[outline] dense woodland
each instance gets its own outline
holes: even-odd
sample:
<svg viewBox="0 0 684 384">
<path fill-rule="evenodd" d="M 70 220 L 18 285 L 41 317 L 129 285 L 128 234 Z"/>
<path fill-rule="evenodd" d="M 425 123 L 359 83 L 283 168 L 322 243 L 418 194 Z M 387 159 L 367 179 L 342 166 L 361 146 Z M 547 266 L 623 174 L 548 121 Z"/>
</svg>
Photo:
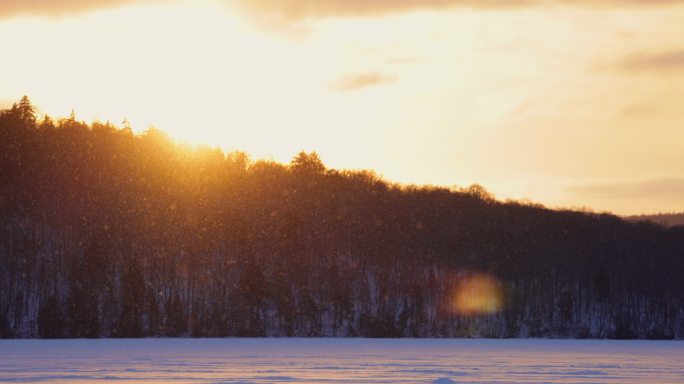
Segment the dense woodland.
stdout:
<svg viewBox="0 0 684 384">
<path fill-rule="evenodd" d="M 677 226 L 684 225 L 684 213 L 661 213 L 648 215 L 647 214 L 627 216 L 625 219 L 633 222 L 648 221 L 659 224 L 666 227 Z"/>
<path fill-rule="evenodd" d="M 54 121 L 47 117 L 38 121 L 27 98 L 0 113 L 0 337 L 280 336 L 684 338 L 684 226 L 665 228 L 653 223 L 631 223 L 612 215 L 552 210 L 534 204 L 496 201 L 479 186 L 461 189 L 398 185 L 382 180 L 371 172 L 328 170 L 315 153 L 299 153 L 290 164 L 250 160 L 247 155 L 210 148 L 189 148 L 175 143 L 155 129 L 139 135 L 104 123 L 85 124 L 74 117 Z M 475 274 L 491 276 L 503 292 L 501 309 L 491 313 L 461 313 L 453 307 L 453 294 L 464 280 Z"/>
</svg>

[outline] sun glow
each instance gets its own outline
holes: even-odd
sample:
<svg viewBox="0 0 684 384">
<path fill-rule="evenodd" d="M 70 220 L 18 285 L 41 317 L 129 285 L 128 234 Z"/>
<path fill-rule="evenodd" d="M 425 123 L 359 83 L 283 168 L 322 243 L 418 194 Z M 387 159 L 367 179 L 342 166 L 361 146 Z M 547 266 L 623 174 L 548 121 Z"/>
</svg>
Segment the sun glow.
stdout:
<svg viewBox="0 0 684 384">
<path fill-rule="evenodd" d="M 23 60 L 3 63 L 3 88 L 17 99 L 26 94 L 50 116 L 66 116 L 73 109 L 79 119 L 109 121 L 119 126 L 125 119 L 138 133 L 152 126 L 167 132 L 175 139 L 193 144 L 217 145 L 226 150 L 243 150 L 255 157 L 287 161 L 300 150 L 318 151 L 328 165 L 337 168 L 374 168 L 394 180 L 405 182 L 442 183 L 451 177 L 435 167 L 426 172 L 419 160 L 435 155 L 430 146 L 435 134 L 421 134 L 415 127 L 429 126 L 439 130 L 446 123 L 444 114 L 430 112 L 447 101 L 448 97 L 428 98 L 430 82 L 425 80 L 420 56 L 441 55 L 437 47 L 426 47 L 421 41 L 430 38 L 431 30 L 420 28 L 433 22 L 425 15 L 394 16 L 379 24 L 372 19 L 335 20 L 316 23 L 316 34 L 296 36 L 265 30 L 219 1 L 188 2 L 174 1 L 161 7 L 155 4 L 122 7 L 57 19 L 20 18 L 0 24 L 0 40 L 9 55 L 22 56 Z M 383 46 L 398 47 L 390 52 L 376 51 Z M 413 145 L 412 151 L 400 151 L 408 142 Z M 24 36 L 20 41 L 7 36 Z M 449 147 L 462 144 L 443 142 Z"/>
<path fill-rule="evenodd" d="M 454 296 L 454 309 L 457 313 L 469 315 L 495 313 L 501 310 L 502 306 L 502 294 L 499 281 L 487 275 L 481 274 L 471 276 L 468 276 L 461 281 Z"/>
<path fill-rule="evenodd" d="M 322 118 L 311 111 L 324 111 L 319 95 L 323 84 L 329 79 L 329 65 L 318 65 L 327 59 L 314 49 L 304 49 L 294 41 L 279 40 L 250 31 L 251 26 L 212 2 L 205 2 L 203 7 L 185 3 L 173 3 L 162 8 L 152 6 L 134 6 L 99 12 L 76 18 L 44 19 L 18 19 L 1 25 L 0 39 L 9 52 L 20 52 L 25 60 L 9 63 L 2 86 L 19 96 L 26 94 L 50 116 L 64 116 L 74 109 L 79 119 L 110 121 L 118 125 L 125 120 L 138 132 L 155 125 L 180 141 L 218 145 L 226 149 L 241 149 L 259 157 L 272 156 L 279 160 L 289 159 L 300 148 L 315 147 L 315 126 L 320 126 Z M 25 39 L 9 39 L 5 36 L 25 36 Z M 45 42 L 69 42 L 63 45 Z"/>
<path fill-rule="evenodd" d="M 138 133 L 153 125 L 179 141 L 244 151 L 255 157 L 287 162 L 301 150 L 318 152 L 328 167 L 373 169 L 392 181 L 449 186 L 480 183 L 500 198 L 525 198 L 553 206 L 584 206 L 621 213 L 681 210 L 681 200 L 666 192 L 611 195 L 600 191 L 604 183 L 639 186 L 652 180 L 681 182 L 684 153 L 677 147 L 684 138 L 680 125 L 682 82 L 678 52 L 681 11 L 655 7 L 636 12 L 630 8 L 615 13 L 570 6 L 489 9 L 412 7 L 410 12 L 348 14 L 334 18 L 335 9 L 324 6 L 319 9 L 325 17 L 298 18 L 294 24 L 269 25 L 272 8 L 256 2 L 215 0 L 173 0 L 165 1 L 107 1 L 105 5 L 50 15 L 29 12 L 0 19 L 0 109 L 25 96 L 52 117 L 67 116 L 73 110 L 81 121 L 101 120 L 120 125 L 125 119 Z M 295 16 L 307 10 L 294 6 L 299 2 L 281 2 Z M 645 26 L 636 33 L 633 25 Z M 377 3 L 388 8 L 391 2 Z"/>
</svg>

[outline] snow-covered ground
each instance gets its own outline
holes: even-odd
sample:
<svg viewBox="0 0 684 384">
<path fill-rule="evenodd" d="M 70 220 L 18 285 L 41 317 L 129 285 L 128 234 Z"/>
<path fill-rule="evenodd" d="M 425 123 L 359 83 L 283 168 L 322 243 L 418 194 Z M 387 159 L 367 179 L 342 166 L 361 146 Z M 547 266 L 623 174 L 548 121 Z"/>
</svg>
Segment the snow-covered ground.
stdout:
<svg viewBox="0 0 684 384">
<path fill-rule="evenodd" d="M 684 342 L 668 341 L 539 340 L 535 339 L 496 340 L 450 339 L 229 339 L 108 339 L 86 340 L 0 340 L 0 382 L 94 382 L 114 380 L 118 382 L 143 382 L 272 383 L 450 383 L 457 382 L 480 383 L 560 382 L 565 383 L 684 383 Z"/>
</svg>

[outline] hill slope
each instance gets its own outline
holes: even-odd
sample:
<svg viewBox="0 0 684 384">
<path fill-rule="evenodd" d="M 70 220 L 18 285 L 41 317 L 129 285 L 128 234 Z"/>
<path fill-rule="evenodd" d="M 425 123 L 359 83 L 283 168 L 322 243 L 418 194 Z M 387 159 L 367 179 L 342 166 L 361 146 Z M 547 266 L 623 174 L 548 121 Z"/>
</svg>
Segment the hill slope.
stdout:
<svg viewBox="0 0 684 384">
<path fill-rule="evenodd" d="M 476 336 L 499 337 L 532 336 L 682 338 L 684 329 L 684 227 L 666 228 L 647 223 L 631 223 L 614 216 L 550 210 L 534 206 L 494 201 L 478 188 L 461 191 L 390 184 L 369 173 L 327 170 L 315 154 L 300 153 L 289 165 L 249 160 L 245 155 L 206 148 L 192 150 L 176 145 L 155 130 L 139 135 L 101 123 L 89 126 L 72 119 L 36 122 L 28 99 L 1 113 L 0 119 L 0 337 L 261 336 Z"/>
<path fill-rule="evenodd" d="M 638 215 L 628 216 L 624 218 L 627 220 L 633 222 L 647 221 L 655 223 L 667 227 L 684 225 L 684 213 L 659 213 L 661 214 L 642 215 Z"/>
</svg>

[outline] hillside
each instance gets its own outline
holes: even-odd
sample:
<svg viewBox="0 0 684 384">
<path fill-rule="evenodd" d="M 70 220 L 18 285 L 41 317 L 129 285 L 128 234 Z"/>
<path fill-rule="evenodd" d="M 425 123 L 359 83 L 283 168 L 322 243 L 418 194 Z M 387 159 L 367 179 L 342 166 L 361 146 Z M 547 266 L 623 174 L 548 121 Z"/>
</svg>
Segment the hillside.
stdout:
<svg viewBox="0 0 684 384">
<path fill-rule="evenodd" d="M 684 213 L 659 213 L 661 214 L 641 215 L 634 215 L 625 217 L 626 220 L 633 222 L 647 221 L 668 227 L 684 225 Z"/>
<path fill-rule="evenodd" d="M 251 160 L 243 153 L 227 153 L 211 148 L 190 149 L 176 144 L 154 129 L 140 135 L 103 123 L 88 125 L 73 118 L 37 121 L 27 98 L 0 115 L 0 337 L 272 336 L 503 337 L 683 338 L 684 330 L 684 227 L 665 228 L 651 223 L 631 223 L 611 215 L 549 210 L 542 207 L 496 201 L 476 186 L 465 190 L 395 185 L 368 172 L 327 169 L 315 153 L 299 153 L 290 164 Z"/>
</svg>

